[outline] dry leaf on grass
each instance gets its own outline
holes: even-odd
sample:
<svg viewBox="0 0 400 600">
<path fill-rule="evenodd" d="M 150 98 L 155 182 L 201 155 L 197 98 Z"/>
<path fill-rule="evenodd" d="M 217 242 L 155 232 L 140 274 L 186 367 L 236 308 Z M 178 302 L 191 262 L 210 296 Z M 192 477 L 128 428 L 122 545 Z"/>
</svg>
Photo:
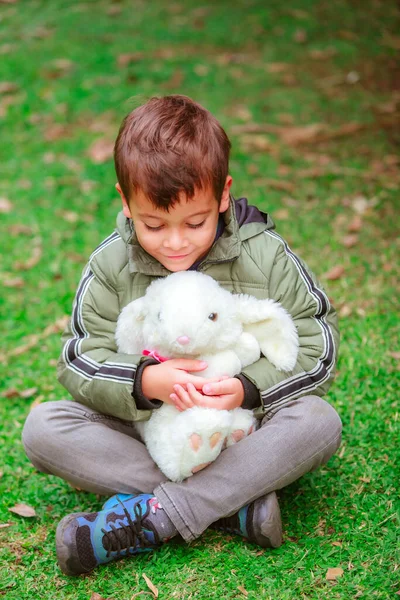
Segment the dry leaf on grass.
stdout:
<svg viewBox="0 0 400 600">
<path fill-rule="evenodd" d="M 95 592 L 93 592 L 90 598 L 90 600 L 105 600 L 101 595 Z"/>
<path fill-rule="evenodd" d="M 359 232 L 362 228 L 363 224 L 363 222 L 360 216 L 359 215 L 355 215 L 349 224 L 347 228 L 347 231 L 351 233 L 355 233 Z"/>
<path fill-rule="evenodd" d="M 36 387 L 31 387 L 33 388 L 28 388 L 20 392 L 19 395 L 22 398 L 27 399 L 32 397 L 38 390 L 38 388 Z"/>
<path fill-rule="evenodd" d="M 17 503 L 16 505 L 8 509 L 9 511 L 14 513 L 20 516 L 30 518 L 30 517 L 34 517 L 36 516 L 36 512 L 34 508 L 26 504 L 22 503 Z"/>
<path fill-rule="evenodd" d="M 266 68 L 267 72 L 272 73 L 283 73 L 291 69 L 293 67 L 289 63 L 277 62 L 273 63 L 268 63 L 265 68 Z"/>
<path fill-rule="evenodd" d="M 0 94 L 3 94 L 12 93 L 18 90 L 19 89 L 18 85 L 12 82 L 6 81 L 2 81 L 4 82 L 0 82 Z"/>
<path fill-rule="evenodd" d="M 19 277 L 17 277 L 13 278 L 7 279 L 2 282 L 3 286 L 11 288 L 20 288 L 24 287 L 25 283 L 23 279 Z"/>
<path fill-rule="evenodd" d="M 0 200 L 0 213 L 7 213 L 11 212 L 13 208 L 13 204 L 6 198 L 5 197 L 1 197 Z"/>
<path fill-rule="evenodd" d="M 280 209 L 278 209 L 278 210 L 274 212 L 274 218 L 275 218 L 280 221 L 281 220 L 288 220 L 290 216 L 288 209 L 284 208 Z"/>
<path fill-rule="evenodd" d="M 247 597 L 248 596 L 248 592 L 244 587 L 240 585 L 239 587 L 238 585 L 238 589 L 243 595 Z"/>
<path fill-rule="evenodd" d="M 151 591 L 154 595 L 155 598 L 158 598 L 159 593 L 158 589 L 151 581 L 144 572 L 142 575 L 147 585 Z"/>
<path fill-rule="evenodd" d="M 112 158 L 114 150 L 114 142 L 107 138 L 99 138 L 92 143 L 88 150 L 88 154 L 94 163 L 99 164 L 103 163 Z"/>
<path fill-rule="evenodd" d="M 0 529 L 8 528 L 9 527 L 13 525 L 13 523 L 3 523 L 1 524 L 0 525 Z"/>
<path fill-rule="evenodd" d="M 278 180 L 267 178 L 257 178 L 255 181 L 256 185 L 261 186 L 265 186 L 269 188 L 275 189 L 279 191 L 284 191 L 292 193 L 296 190 L 296 185 L 291 182 L 283 180 Z"/>
<path fill-rule="evenodd" d="M 350 248 L 354 246 L 358 243 L 359 239 L 357 235 L 355 234 L 350 234 L 343 237 L 342 240 L 343 245 L 347 248 Z"/>
<path fill-rule="evenodd" d="M 393 358 L 397 360 L 400 360 L 400 351 L 395 351 L 393 352 L 389 352 L 389 355 Z"/>
<path fill-rule="evenodd" d="M 29 270 L 36 266 L 39 262 L 42 256 L 42 245 L 33 246 L 31 256 L 28 260 L 24 261 L 16 261 L 14 264 L 14 268 L 19 271 L 24 270 Z"/>
<path fill-rule="evenodd" d="M 32 235 L 34 232 L 33 228 L 24 224 L 15 224 L 10 226 L 8 231 L 12 236 L 27 235 Z"/>
<path fill-rule="evenodd" d="M 65 315 L 56 321 L 48 326 L 39 334 L 34 334 L 25 338 L 26 340 L 24 344 L 13 349 L 6 354 L 1 355 L 0 362 L 4 362 L 9 358 L 14 356 L 18 356 L 26 352 L 32 348 L 42 340 L 53 334 L 62 332 L 65 328 L 69 320 L 69 316 Z"/>
<path fill-rule="evenodd" d="M 341 548 L 342 547 L 342 543 L 338 541 L 334 541 L 333 543 L 332 541 L 332 546 L 339 547 Z"/>
<path fill-rule="evenodd" d="M 331 581 L 336 581 L 337 578 L 343 575 L 343 569 L 341 568 L 328 568 L 325 579 Z"/>
<path fill-rule="evenodd" d="M 2 394 L 3 397 L 10 399 L 14 398 L 19 397 L 19 392 L 15 387 L 11 387 L 4 391 Z"/>
<path fill-rule="evenodd" d="M 122 68 L 125 67 L 134 62 L 138 62 L 144 58 L 144 53 L 142 52 L 136 52 L 132 53 L 126 53 L 120 54 L 117 58 L 117 65 Z"/>
<path fill-rule="evenodd" d="M 344 267 L 341 265 L 337 265 L 333 267 L 328 271 L 328 272 L 324 274 L 325 279 L 331 280 L 331 281 L 339 279 L 342 277 L 345 271 Z"/>
</svg>

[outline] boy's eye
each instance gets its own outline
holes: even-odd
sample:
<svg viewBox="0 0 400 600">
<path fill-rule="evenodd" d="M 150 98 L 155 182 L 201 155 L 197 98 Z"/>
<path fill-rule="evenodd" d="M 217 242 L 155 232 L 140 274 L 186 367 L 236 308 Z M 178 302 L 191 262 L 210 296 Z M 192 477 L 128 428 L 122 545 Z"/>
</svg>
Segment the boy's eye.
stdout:
<svg viewBox="0 0 400 600">
<path fill-rule="evenodd" d="M 146 228 L 147 229 L 151 231 L 158 231 L 162 229 L 162 225 L 156 227 L 152 227 L 146 224 L 144 224 Z"/>
<path fill-rule="evenodd" d="M 209 313 L 211 314 L 207 317 L 212 321 L 216 321 L 218 317 L 218 314 L 216 313 Z"/>
<path fill-rule="evenodd" d="M 195 224 L 188 224 L 189 229 L 190 228 L 195 229 L 199 228 L 203 226 L 205 222 L 205 221 L 204 219 L 201 223 Z"/>
</svg>

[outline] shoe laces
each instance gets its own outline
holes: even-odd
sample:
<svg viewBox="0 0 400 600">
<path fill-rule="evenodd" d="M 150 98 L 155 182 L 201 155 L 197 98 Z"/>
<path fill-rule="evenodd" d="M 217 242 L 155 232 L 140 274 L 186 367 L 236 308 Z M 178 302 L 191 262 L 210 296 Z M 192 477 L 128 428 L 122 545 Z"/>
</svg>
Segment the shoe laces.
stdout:
<svg viewBox="0 0 400 600">
<path fill-rule="evenodd" d="M 240 522 L 238 516 L 238 512 L 233 515 L 228 517 L 224 517 L 215 522 L 211 527 L 213 528 L 231 533 L 241 534 L 240 526 Z"/>
<path fill-rule="evenodd" d="M 107 552 L 107 558 L 113 552 L 117 552 L 117 556 L 121 555 L 122 550 L 139 547 L 144 548 L 152 546 L 151 542 L 147 539 L 142 529 L 142 524 L 143 515 L 142 508 L 139 502 L 134 505 L 133 510 L 136 520 L 133 521 L 127 509 L 122 502 L 120 502 L 126 517 L 128 524 L 122 523 L 117 527 L 112 523 L 110 523 L 111 530 L 107 531 L 103 528 L 100 530 L 104 533 L 103 541 L 103 545 Z"/>
</svg>

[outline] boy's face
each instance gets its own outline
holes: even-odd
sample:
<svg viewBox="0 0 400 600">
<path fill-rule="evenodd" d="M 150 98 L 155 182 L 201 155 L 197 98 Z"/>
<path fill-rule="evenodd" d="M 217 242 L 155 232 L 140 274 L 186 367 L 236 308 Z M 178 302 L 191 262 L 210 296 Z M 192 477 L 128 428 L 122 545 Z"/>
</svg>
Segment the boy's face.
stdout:
<svg viewBox="0 0 400 600">
<path fill-rule="evenodd" d="M 118 183 L 116 187 L 122 198 L 124 215 L 133 220 L 138 241 L 145 250 L 166 268 L 172 272 L 187 270 L 196 261 L 207 254 L 214 241 L 218 223 L 219 213 L 226 211 L 229 205 L 229 191 L 232 183 L 232 179 L 229 175 L 226 180 L 221 202 L 219 207 L 211 188 L 204 190 L 196 190 L 194 197 L 189 200 L 183 192 L 180 196 L 180 200 L 167 212 L 154 206 L 148 198 L 139 190 L 133 194 L 129 202 L 125 198 Z"/>
</svg>

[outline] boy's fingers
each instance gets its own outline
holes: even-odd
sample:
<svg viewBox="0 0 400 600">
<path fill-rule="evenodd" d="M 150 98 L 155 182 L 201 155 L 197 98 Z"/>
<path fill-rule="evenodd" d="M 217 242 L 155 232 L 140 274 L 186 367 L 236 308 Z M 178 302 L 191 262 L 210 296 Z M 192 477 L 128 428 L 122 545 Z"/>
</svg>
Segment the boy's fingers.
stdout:
<svg viewBox="0 0 400 600">
<path fill-rule="evenodd" d="M 209 395 L 215 396 L 227 394 L 231 393 L 231 385 L 225 380 L 212 383 L 207 383 L 203 386 L 202 390 L 204 394 Z"/>
<path fill-rule="evenodd" d="M 180 369 L 187 371 L 201 371 L 207 368 L 207 362 L 203 361 L 188 359 L 171 359 L 170 364 L 172 366 L 175 368 Z"/>
</svg>

